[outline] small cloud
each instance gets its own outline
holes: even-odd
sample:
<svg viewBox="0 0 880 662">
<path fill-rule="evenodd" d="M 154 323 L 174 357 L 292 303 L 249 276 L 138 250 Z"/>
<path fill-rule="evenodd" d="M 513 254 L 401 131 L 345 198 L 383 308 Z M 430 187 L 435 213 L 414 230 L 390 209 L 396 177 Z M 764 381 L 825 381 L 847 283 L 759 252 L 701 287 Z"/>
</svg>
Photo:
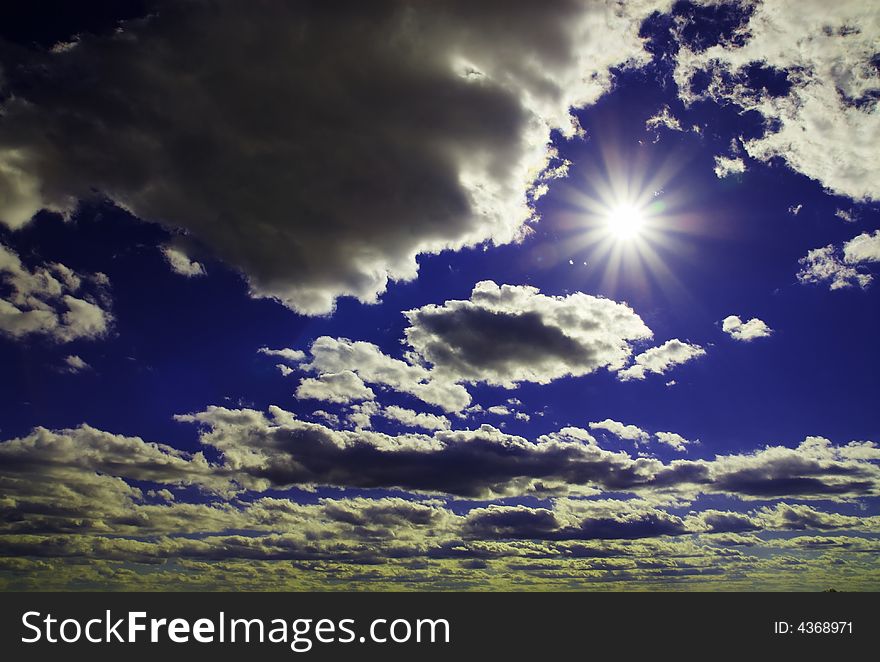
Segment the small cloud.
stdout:
<svg viewBox="0 0 880 662">
<path fill-rule="evenodd" d="M 63 371 L 73 374 L 89 369 L 92 367 L 78 355 L 68 355 L 63 362 L 64 364 Z"/>
<path fill-rule="evenodd" d="M 672 113 L 668 105 L 664 105 L 658 112 L 647 120 L 645 124 L 646 130 L 657 132 L 660 127 L 679 132 L 683 130 L 680 122 Z M 655 141 L 659 140 L 659 134 Z"/>
<path fill-rule="evenodd" d="M 646 443 L 650 439 L 650 434 L 644 430 L 634 425 L 629 425 L 610 419 L 606 419 L 598 422 L 590 422 L 588 427 L 592 430 L 603 430 L 612 434 L 621 439 L 636 442 Z"/>
<path fill-rule="evenodd" d="M 678 451 L 685 452 L 687 446 L 698 442 L 693 442 L 676 433 L 670 432 L 657 432 L 655 435 L 657 441 Z"/>
<path fill-rule="evenodd" d="M 839 249 L 833 244 L 811 250 L 799 262 L 802 268 L 796 274 L 799 282 L 803 284 L 810 284 L 829 283 L 829 290 L 837 290 L 857 286 L 864 289 L 870 285 L 873 279 L 872 275 L 861 272 L 851 265 L 853 260 L 861 256 L 860 243 L 854 243 L 861 238 L 869 235 L 861 235 L 845 244 L 844 251 L 848 248 L 850 253 L 849 265 L 841 257 Z"/>
<path fill-rule="evenodd" d="M 845 243 L 843 247 L 843 255 L 844 261 L 848 264 L 860 264 L 874 262 L 880 262 L 880 230 L 876 230 L 871 234 L 867 233 L 863 233 Z"/>
<path fill-rule="evenodd" d="M 852 223 L 857 220 L 855 216 L 851 210 L 837 209 L 835 212 L 835 216 L 840 219 L 848 223 Z"/>
<path fill-rule="evenodd" d="M 173 272 L 188 278 L 197 277 L 206 275 L 206 271 L 204 267 L 201 263 L 192 260 L 178 247 L 171 245 L 166 245 L 159 248 Z"/>
<path fill-rule="evenodd" d="M 316 378 L 306 378 L 302 380 L 296 391 L 296 397 L 300 399 L 315 399 L 333 403 L 349 403 L 354 401 L 371 400 L 375 397 L 374 393 L 354 372 L 346 370 L 338 373 L 325 373 Z"/>
<path fill-rule="evenodd" d="M 276 349 L 271 349 L 267 347 L 262 347 L 258 349 L 258 353 L 266 355 L 280 358 L 290 363 L 298 363 L 306 359 L 306 354 L 302 351 L 288 348 Z"/>
<path fill-rule="evenodd" d="M 796 204 L 798 205 L 793 205 L 788 208 L 788 212 L 793 215 L 797 216 L 802 209 L 803 208 L 803 204 Z"/>
<path fill-rule="evenodd" d="M 746 165 L 740 157 L 731 158 L 722 156 L 715 156 L 715 163 L 714 172 L 720 180 L 731 175 L 744 173 L 746 169 Z"/>
<path fill-rule="evenodd" d="M 618 377 L 621 381 L 640 380 L 645 379 L 647 373 L 663 374 L 676 365 L 682 364 L 705 355 L 706 351 L 701 346 L 685 342 L 678 339 L 672 339 L 659 346 L 648 349 L 635 357 L 631 366 L 618 372 Z"/>
<path fill-rule="evenodd" d="M 748 342 L 756 339 L 770 336 L 773 331 L 765 322 L 757 318 L 753 318 L 744 323 L 739 316 L 731 315 L 722 320 L 722 330 L 735 340 L 744 342 Z"/>
</svg>

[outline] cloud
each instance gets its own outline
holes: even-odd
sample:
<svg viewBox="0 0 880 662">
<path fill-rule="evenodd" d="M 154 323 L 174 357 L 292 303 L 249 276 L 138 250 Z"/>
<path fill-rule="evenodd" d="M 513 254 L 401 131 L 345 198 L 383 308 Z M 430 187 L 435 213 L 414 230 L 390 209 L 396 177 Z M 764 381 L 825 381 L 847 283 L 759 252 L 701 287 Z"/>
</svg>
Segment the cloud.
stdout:
<svg viewBox="0 0 880 662">
<path fill-rule="evenodd" d="M 623 501 L 579 501 L 561 500 L 556 502 L 554 509 L 496 505 L 472 510 L 468 513 L 466 526 L 469 533 L 480 538 L 563 540 L 632 539 L 682 534 L 686 532 L 684 522 L 678 517 L 657 509 Z"/>
<path fill-rule="evenodd" d="M 872 233 L 863 233 L 845 243 L 843 247 L 843 253 L 844 261 L 848 264 L 860 264 L 868 262 L 880 262 L 880 230 L 877 230 Z"/>
<path fill-rule="evenodd" d="M 765 162 L 780 157 L 794 170 L 820 182 L 827 190 L 859 200 L 880 199 L 880 186 L 875 175 L 880 165 L 873 138 L 880 133 L 880 114 L 876 110 L 876 91 L 880 85 L 880 74 L 876 66 L 876 45 L 880 36 L 880 25 L 875 19 L 874 8 L 859 0 L 843 0 L 832 7 L 822 0 L 808 0 L 796 3 L 761 3 L 749 5 L 744 22 L 729 38 L 706 49 L 684 43 L 676 55 L 675 79 L 682 99 L 688 104 L 700 99 L 713 99 L 721 103 L 735 103 L 743 109 L 757 111 L 764 117 L 765 135 L 742 142 L 749 157 Z M 758 88 L 749 82 L 749 73 L 758 70 L 779 79 L 781 84 Z M 708 84 L 696 89 L 692 84 L 696 74 L 708 72 Z"/>
<path fill-rule="evenodd" d="M 0 583 L 4 586 L 131 586 L 125 582 L 153 577 L 149 586 L 253 586 L 247 578 L 269 578 L 276 589 L 296 572 L 314 589 L 338 580 L 340 586 L 392 586 L 415 580 L 422 586 L 453 586 L 462 581 L 481 585 L 498 574 L 514 576 L 519 587 L 545 575 L 559 582 L 612 581 L 619 587 L 705 576 L 703 571 L 722 572 L 727 583 L 744 572 L 766 572 L 747 581 L 763 585 L 789 563 L 799 563 L 798 584 L 804 585 L 812 553 L 845 552 L 848 573 L 865 553 L 868 568 L 875 562 L 880 517 L 839 513 L 796 502 L 767 503 L 769 493 L 805 491 L 807 498 L 831 499 L 878 495 L 880 450 L 868 441 L 836 446 L 822 438 L 809 438 L 797 448 L 768 447 L 756 453 L 668 463 L 601 450 L 587 431 L 569 427 L 531 442 L 484 426 L 481 430 L 391 437 L 374 433 L 336 432 L 296 422 L 290 414 L 273 407 L 268 416 L 255 411 L 217 409 L 181 419 L 202 421 L 202 441 L 219 453 L 222 463 L 210 464 L 201 456 L 83 426 L 54 432 L 39 428 L 26 437 L 0 442 Z M 608 486 L 613 495 L 597 497 L 594 489 L 531 505 L 451 503 L 448 499 L 379 495 L 315 499 L 305 504 L 282 495 L 232 494 L 230 479 L 250 490 L 279 485 L 298 472 L 335 483 L 394 484 L 401 475 L 414 485 L 431 484 L 439 463 L 446 469 L 435 474 L 471 496 L 475 485 L 517 485 L 511 476 L 542 476 L 532 482 L 519 480 L 518 488 L 536 488 L 558 478 L 557 491 L 586 480 Z M 688 492 L 665 492 L 672 484 L 716 495 L 714 503 L 754 497 L 762 505 L 747 511 L 700 509 Z M 794 538 L 759 537 L 779 530 L 812 533 Z M 635 498 L 620 495 L 623 485 L 636 486 Z M 187 485 L 204 490 L 192 503 Z M 836 565 L 825 555 L 818 562 L 825 569 Z M 724 492 L 733 481 L 746 492 Z M 815 535 L 848 530 L 859 535 Z M 374 572 L 388 573 L 387 578 L 363 578 Z M 691 504 L 687 516 L 673 511 Z"/>
<path fill-rule="evenodd" d="M 71 373 L 75 373 L 92 368 L 78 355 L 69 355 L 64 358 L 64 371 Z"/>
<path fill-rule="evenodd" d="M 44 336 L 58 343 L 65 343 L 80 339 L 95 339 L 103 337 L 109 332 L 113 319 L 109 309 L 108 282 L 104 274 L 80 274 L 60 263 L 47 263 L 32 269 L 25 265 L 16 252 L 0 243 L 0 283 L 5 284 L 6 294 L 0 301 L 0 331 L 14 339 L 34 335 Z"/>
<path fill-rule="evenodd" d="M 828 282 L 830 290 L 845 289 L 854 286 L 864 289 L 868 287 L 873 279 L 872 275 L 861 272 L 856 268 L 845 263 L 840 256 L 840 252 L 832 243 L 824 247 L 810 250 L 807 255 L 799 260 L 801 268 L 797 273 L 797 280 L 803 284 L 818 284 Z"/>
<path fill-rule="evenodd" d="M 338 373 L 323 373 L 317 378 L 304 378 L 300 383 L 296 391 L 296 397 L 302 399 L 315 399 L 335 403 L 347 403 L 362 400 L 372 400 L 375 396 L 374 392 L 368 387 L 364 383 L 354 372 L 346 370 Z"/>
<path fill-rule="evenodd" d="M 682 364 L 705 355 L 705 350 L 698 345 L 689 343 L 676 339 L 672 339 L 657 347 L 651 348 L 634 357 L 632 365 L 618 373 L 618 378 L 623 381 L 638 380 L 644 379 L 647 373 L 663 374 L 675 365 Z"/>
<path fill-rule="evenodd" d="M 743 174 L 746 170 L 746 166 L 744 162 L 741 158 L 737 157 L 732 158 L 718 155 L 714 157 L 715 165 L 713 170 L 716 176 L 720 179 L 736 174 Z"/>
<path fill-rule="evenodd" d="M 178 247 L 171 245 L 161 246 L 161 251 L 166 260 L 173 271 L 178 274 L 189 278 L 193 277 L 204 276 L 207 272 L 202 264 L 189 258 L 183 250 Z"/>
<path fill-rule="evenodd" d="M 324 336 L 315 339 L 310 348 L 311 359 L 302 368 L 321 374 L 352 371 L 364 382 L 390 388 L 399 392 L 408 394 L 426 403 L 438 406 L 449 412 L 461 411 L 471 403 L 471 397 L 465 388 L 439 376 L 433 370 L 388 356 L 372 343 Z"/>
<path fill-rule="evenodd" d="M 306 355 L 303 351 L 287 348 L 277 349 L 271 349 L 267 347 L 262 347 L 258 349 L 258 353 L 274 357 L 280 358 L 290 363 L 300 363 L 306 359 Z"/>
<path fill-rule="evenodd" d="M 3 486 L 30 484 L 36 499 L 42 494 L 64 492 L 60 486 L 52 487 L 54 483 L 64 484 L 69 480 L 89 487 L 83 490 L 83 499 L 97 503 L 99 499 L 88 492 L 94 485 L 109 484 L 102 478 L 107 478 L 124 493 L 135 493 L 118 479 L 151 481 L 167 485 L 195 485 L 219 492 L 226 491 L 231 485 L 222 468 L 209 464 L 202 453 L 189 454 L 166 445 L 146 442 L 138 437 L 128 437 L 105 432 L 86 425 L 75 428 L 53 431 L 40 427 L 36 428 L 28 435 L 0 443 L 0 460 L 4 468 Z"/>
<path fill-rule="evenodd" d="M 852 223 L 856 221 L 856 217 L 854 215 L 852 211 L 848 211 L 843 209 L 836 209 L 834 216 L 848 223 Z"/>
<path fill-rule="evenodd" d="M 622 439 L 636 442 L 647 443 L 650 437 L 649 433 L 634 425 L 626 425 L 608 418 L 603 421 L 589 423 L 589 428 L 593 430 L 604 430 Z"/>
<path fill-rule="evenodd" d="M 880 494 L 880 450 L 873 442 L 856 442 L 836 447 L 829 440 L 811 436 L 797 447 L 769 446 L 755 453 L 718 456 L 711 460 L 676 460 L 668 462 L 601 449 L 587 430 L 569 427 L 530 440 L 484 425 L 474 430 L 439 430 L 430 435 L 412 434 L 389 435 L 365 430 L 336 430 L 300 420 L 278 407 L 270 407 L 268 414 L 248 409 L 233 410 L 213 406 L 202 412 L 179 416 L 178 420 L 202 424 L 201 442 L 224 454 L 223 474 L 247 489 L 259 490 L 318 485 L 355 488 L 391 488 L 478 498 L 523 495 L 564 495 L 593 494 L 597 491 L 632 492 L 657 498 L 664 495 L 730 494 L 743 499 L 796 498 L 844 499 Z"/>
<path fill-rule="evenodd" d="M 664 105 L 657 113 L 646 120 L 645 124 L 645 128 L 650 131 L 656 131 L 661 127 L 669 130 L 678 131 L 682 131 L 682 127 L 680 122 L 672 113 L 668 105 Z"/>
<path fill-rule="evenodd" d="M 737 315 L 731 315 L 722 320 L 722 330 L 732 338 L 739 341 L 748 342 L 759 338 L 768 337 L 772 334 L 772 329 L 763 321 L 757 318 L 753 318 L 744 323 Z"/>
<path fill-rule="evenodd" d="M 651 332 L 638 315 L 625 304 L 580 293 L 563 296 L 542 295 L 537 288 L 527 286 L 499 285 L 491 281 L 482 281 L 474 286 L 470 299 L 446 301 L 443 305 L 428 305 L 406 312 L 410 325 L 405 331 L 406 340 L 420 358 L 433 365 L 433 372 L 453 381 L 480 382 L 511 387 L 520 382 L 546 383 L 565 376 L 581 376 L 603 368 L 614 370 L 621 369 L 631 354 L 631 341 L 651 338 Z"/>
<path fill-rule="evenodd" d="M 391 281 L 415 278 L 418 255 L 490 242 L 501 244 L 519 239 L 534 214 L 527 194 L 548 162 L 551 129 L 572 137 L 578 131 L 568 109 L 594 103 L 611 87 L 612 69 L 649 60 L 638 33 L 642 19 L 669 2 L 591 2 L 572 0 L 504 3 L 504 20 L 499 22 L 497 8 L 454 0 L 427 3 L 384 1 L 335 13 L 308 2 L 271 4 L 158 1 L 149 16 L 102 36 L 83 34 L 62 50 L 5 50 L 4 71 L 29 71 L 26 87 L 13 75 L 6 76 L 0 137 L 0 220 L 19 228 L 40 208 L 67 211 L 97 190 L 141 218 L 187 232 L 187 238 L 244 273 L 255 296 L 275 297 L 304 314 L 328 313 L 339 295 L 373 303 Z M 77 134 L 75 146 L 65 136 Z"/>
<path fill-rule="evenodd" d="M 676 433 L 670 432 L 661 432 L 663 431 L 655 433 L 656 440 L 661 443 L 670 447 L 678 451 L 685 452 L 687 446 L 695 442 L 693 442 Z"/>
<path fill-rule="evenodd" d="M 395 421 L 405 426 L 422 428 L 428 430 L 448 430 L 451 426 L 449 419 L 445 417 L 427 413 L 420 413 L 413 410 L 394 405 L 383 408 L 378 412 L 381 416 L 389 420 Z"/>
</svg>

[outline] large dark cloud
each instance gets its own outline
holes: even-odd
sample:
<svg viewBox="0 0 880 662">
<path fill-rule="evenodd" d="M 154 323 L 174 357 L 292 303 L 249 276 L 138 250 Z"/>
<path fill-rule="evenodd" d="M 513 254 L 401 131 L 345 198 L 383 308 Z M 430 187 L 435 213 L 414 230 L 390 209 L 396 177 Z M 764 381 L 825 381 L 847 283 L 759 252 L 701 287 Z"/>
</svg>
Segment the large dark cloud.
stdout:
<svg viewBox="0 0 880 662">
<path fill-rule="evenodd" d="M 0 44 L 0 84 L 5 83 L 0 136 L 0 220 L 17 228 L 41 207 L 65 211 L 97 190 L 144 219 L 189 231 L 190 238 L 246 274 L 256 295 L 275 296 L 299 310 L 315 314 L 330 310 L 336 296 L 351 295 L 372 302 L 390 279 L 410 279 L 417 273 L 416 255 L 485 241 L 508 242 L 518 237 L 531 214 L 526 193 L 547 161 L 550 129 L 574 132 L 567 110 L 596 100 L 610 85 L 609 67 L 646 56 L 637 37 L 640 18 L 649 14 L 651 3 L 597 3 L 580 0 L 466 2 L 462 0 L 346 2 L 226 2 L 156 2 L 148 18 L 132 21 L 113 35 L 89 36 L 41 53 Z"/>
<path fill-rule="evenodd" d="M 223 470 L 247 489 L 318 485 L 366 488 L 395 488 L 482 498 L 527 494 L 584 494 L 598 490 L 650 494 L 726 493 L 749 499 L 792 497 L 843 499 L 880 494 L 880 450 L 871 442 L 855 442 L 837 447 L 825 438 L 809 437 L 796 448 L 771 446 L 752 454 L 719 456 L 711 460 L 676 460 L 669 463 L 601 448 L 587 431 L 568 427 L 533 441 L 484 425 L 475 430 L 438 431 L 429 436 L 418 434 L 392 436 L 368 431 L 334 430 L 319 424 L 302 421 L 280 408 L 270 407 L 268 415 L 255 411 L 212 407 L 203 412 L 178 418 L 204 425 L 201 442 L 224 453 Z"/>
</svg>

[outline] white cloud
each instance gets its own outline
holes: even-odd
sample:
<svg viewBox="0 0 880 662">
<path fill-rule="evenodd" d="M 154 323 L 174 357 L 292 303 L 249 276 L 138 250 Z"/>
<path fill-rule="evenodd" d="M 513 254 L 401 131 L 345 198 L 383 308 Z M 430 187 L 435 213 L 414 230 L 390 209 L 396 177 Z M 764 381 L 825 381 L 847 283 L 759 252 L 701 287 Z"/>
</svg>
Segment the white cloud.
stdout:
<svg viewBox="0 0 880 662">
<path fill-rule="evenodd" d="M 650 131 L 656 131 L 658 128 L 663 127 L 669 130 L 678 131 L 682 131 L 682 127 L 678 119 L 672 113 L 668 105 L 664 105 L 657 113 L 649 118 L 645 124 L 645 128 Z"/>
<path fill-rule="evenodd" d="M 31 335 L 43 335 L 57 342 L 64 343 L 79 339 L 97 339 L 107 334 L 113 318 L 109 310 L 109 298 L 106 291 L 107 281 L 103 274 L 80 275 L 61 263 L 48 263 L 30 270 L 13 250 L 0 244 L 0 280 L 7 286 L 8 292 L 5 298 L 0 298 L 0 332 L 15 338 Z"/>
<path fill-rule="evenodd" d="M 746 167 L 744 161 L 738 157 L 732 157 L 720 156 L 715 156 L 715 162 L 714 173 L 719 178 L 724 178 L 734 174 L 740 174 L 746 171 Z"/>
<path fill-rule="evenodd" d="M 267 347 L 262 347 L 258 349 L 258 353 L 266 355 L 280 358 L 291 363 L 300 363 L 306 359 L 306 354 L 302 351 L 288 348 L 276 349 L 271 349 Z"/>
<path fill-rule="evenodd" d="M 645 379 L 647 373 L 663 374 L 670 368 L 705 355 L 705 350 L 698 345 L 689 343 L 676 339 L 672 339 L 657 347 L 651 348 L 635 357 L 632 365 L 618 373 L 618 378 L 624 381 Z"/>
<path fill-rule="evenodd" d="M 91 366 L 78 355 L 67 355 L 64 360 L 64 369 L 66 372 L 75 373 L 85 370 L 90 369 Z"/>
<path fill-rule="evenodd" d="M 448 430 L 451 426 L 449 419 L 445 417 L 427 413 L 421 413 L 395 405 L 392 405 L 381 409 L 378 413 L 385 418 L 395 421 L 405 426 L 422 428 L 428 430 Z"/>
<path fill-rule="evenodd" d="M 286 377 L 289 376 L 295 372 L 294 369 L 284 364 L 278 363 L 280 364 L 276 364 L 276 367 L 282 375 Z"/>
<path fill-rule="evenodd" d="M 354 427 L 356 431 L 362 431 L 369 430 L 372 426 L 372 417 L 380 413 L 381 407 L 376 401 L 365 401 L 352 406 L 345 420 Z"/>
<path fill-rule="evenodd" d="M 429 404 L 438 406 L 449 412 L 459 411 L 468 406 L 471 400 L 469 393 L 462 386 L 438 377 L 435 372 L 422 366 L 409 363 L 386 355 L 373 343 L 323 336 L 316 339 L 310 347 L 311 361 L 302 367 L 319 374 L 351 371 L 358 375 L 364 382 L 387 387 L 413 396 Z"/>
<path fill-rule="evenodd" d="M 722 330 L 736 340 L 746 342 L 761 338 L 770 336 L 773 330 L 763 321 L 757 318 L 753 318 L 744 323 L 739 316 L 731 315 L 722 320 Z"/>
<path fill-rule="evenodd" d="M 603 421 L 589 423 L 589 428 L 593 430 L 604 430 L 622 439 L 639 443 L 645 443 L 650 439 L 650 434 L 644 430 L 634 425 L 627 425 L 611 419 L 606 419 Z"/>
<path fill-rule="evenodd" d="M 843 255 L 844 261 L 848 264 L 858 264 L 874 262 L 880 262 L 880 230 L 877 230 L 872 233 L 863 233 L 845 243 L 843 247 Z"/>
<path fill-rule="evenodd" d="M 316 378 L 306 378 L 302 379 L 296 391 L 296 397 L 300 399 L 315 399 L 333 403 L 347 403 L 362 400 L 372 400 L 375 396 L 374 392 L 352 371 L 345 370 L 337 373 L 324 373 Z"/>
<path fill-rule="evenodd" d="M 577 292 L 566 296 L 548 296 L 529 286 L 498 285 L 490 280 L 475 284 L 469 300 L 450 300 L 441 305 L 428 305 L 406 312 L 410 325 L 405 331 L 406 339 L 418 357 L 434 366 L 433 372 L 454 381 L 481 382 L 509 387 L 523 381 L 545 384 L 562 377 L 584 375 L 602 368 L 617 370 L 623 367 L 631 354 L 631 341 L 650 338 L 652 333 L 637 314 L 625 304 Z"/>
<path fill-rule="evenodd" d="M 686 447 L 694 442 L 688 440 L 679 434 L 671 432 L 661 432 L 663 431 L 655 433 L 655 436 L 659 442 L 668 446 L 669 446 L 675 450 L 683 452 L 686 451 Z"/>
<path fill-rule="evenodd" d="M 880 115 L 871 96 L 880 85 L 880 76 L 875 63 L 880 26 L 874 6 L 861 0 L 841 0 L 831 5 L 824 0 L 802 0 L 798 2 L 766 2 L 753 4 L 750 20 L 738 30 L 738 37 L 698 52 L 685 46 L 678 51 L 675 78 L 683 100 L 688 104 L 699 98 L 713 98 L 723 102 L 733 102 L 747 110 L 757 110 L 765 119 L 766 135 L 743 142 L 744 150 L 753 158 L 764 162 L 779 156 L 794 170 L 816 180 L 833 192 L 859 200 L 880 198 L 880 183 L 875 175 L 880 169 L 880 152 L 876 148 L 876 136 L 880 134 Z M 758 65 L 784 73 L 791 87 L 787 94 L 772 94 L 766 90 L 757 90 L 745 84 L 745 67 Z M 710 71 L 711 80 L 706 91 L 695 95 L 689 82 L 698 71 Z"/>
<path fill-rule="evenodd" d="M 501 405 L 495 405 L 487 408 L 486 411 L 491 414 L 499 416 L 511 416 L 511 411 L 507 406 Z"/>
<path fill-rule="evenodd" d="M 192 260 L 178 247 L 171 245 L 161 246 L 161 251 L 172 270 L 176 273 L 186 277 L 195 277 L 207 275 L 204 267 L 201 263 Z"/>
<path fill-rule="evenodd" d="M 824 247 L 810 250 L 806 256 L 800 259 L 799 264 L 803 266 L 797 273 L 798 280 L 803 284 L 815 284 L 828 282 L 830 290 L 837 290 L 857 286 L 863 289 L 868 287 L 874 278 L 869 274 L 863 273 L 856 268 L 845 263 L 841 258 L 838 250 L 832 243 Z"/>
<path fill-rule="evenodd" d="M 596 102 L 612 86 L 611 68 L 648 61 L 639 32 L 642 19 L 671 5 L 670 0 L 630 2 L 571 0 L 505 4 L 503 21 L 494 9 L 455 0 L 373 2 L 337 13 L 304 3 L 159 2 L 151 3 L 151 15 L 104 36 L 86 34 L 55 52 L 27 51 L 24 65 L 41 72 L 24 87 L 6 79 L 0 135 L 0 220 L 18 228 L 41 208 L 68 210 L 97 190 L 141 218 L 184 231 L 218 257 L 244 273 L 255 296 L 273 297 L 309 315 L 328 313 L 339 295 L 373 303 L 391 281 L 415 278 L 418 255 L 490 242 L 502 245 L 522 237 L 533 214 L 528 195 L 549 160 L 548 140 L 554 128 L 569 137 L 580 132 L 568 110 Z M 71 117 L 77 117 L 76 145 L 72 146 L 66 128 Z M 87 72 L 89 85 L 69 72 Z"/>
<path fill-rule="evenodd" d="M 856 221 L 856 219 L 852 211 L 848 211 L 843 209 L 837 209 L 835 212 L 835 216 L 840 219 L 848 223 L 852 223 Z"/>
</svg>

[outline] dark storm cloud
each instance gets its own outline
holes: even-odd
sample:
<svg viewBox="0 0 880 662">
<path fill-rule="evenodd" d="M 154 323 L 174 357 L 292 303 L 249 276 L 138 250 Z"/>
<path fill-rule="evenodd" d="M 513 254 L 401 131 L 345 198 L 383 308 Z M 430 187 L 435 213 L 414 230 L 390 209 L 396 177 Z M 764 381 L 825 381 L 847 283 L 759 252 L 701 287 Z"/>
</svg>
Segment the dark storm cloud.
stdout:
<svg viewBox="0 0 880 662">
<path fill-rule="evenodd" d="M 341 294 L 372 302 L 390 280 L 414 278 L 417 254 L 489 241 L 504 243 L 518 238 L 531 214 L 526 194 L 547 161 L 550 129 L 574 132 L 568 108 L 593 102 L 610 86 L 609 67 L 645 57 L 637 29 L 650 4 L 553 0 L 541 3 L 389 0 L 370 2 L 193 2 L 158 2 L 148 18 L 132 21 L 114 35 L 88 35 L 47 52 L 0 47 L 0 85 L 5 82 L 0 130 L 0 220 L 19 228 L 41 207 L 65 211 L 96 190 L 145 219 L 190 232 L 189 237 L 244 273 L 258 296 L 275 296 L 304 313 L 326 313 Z"/>
</svg>

